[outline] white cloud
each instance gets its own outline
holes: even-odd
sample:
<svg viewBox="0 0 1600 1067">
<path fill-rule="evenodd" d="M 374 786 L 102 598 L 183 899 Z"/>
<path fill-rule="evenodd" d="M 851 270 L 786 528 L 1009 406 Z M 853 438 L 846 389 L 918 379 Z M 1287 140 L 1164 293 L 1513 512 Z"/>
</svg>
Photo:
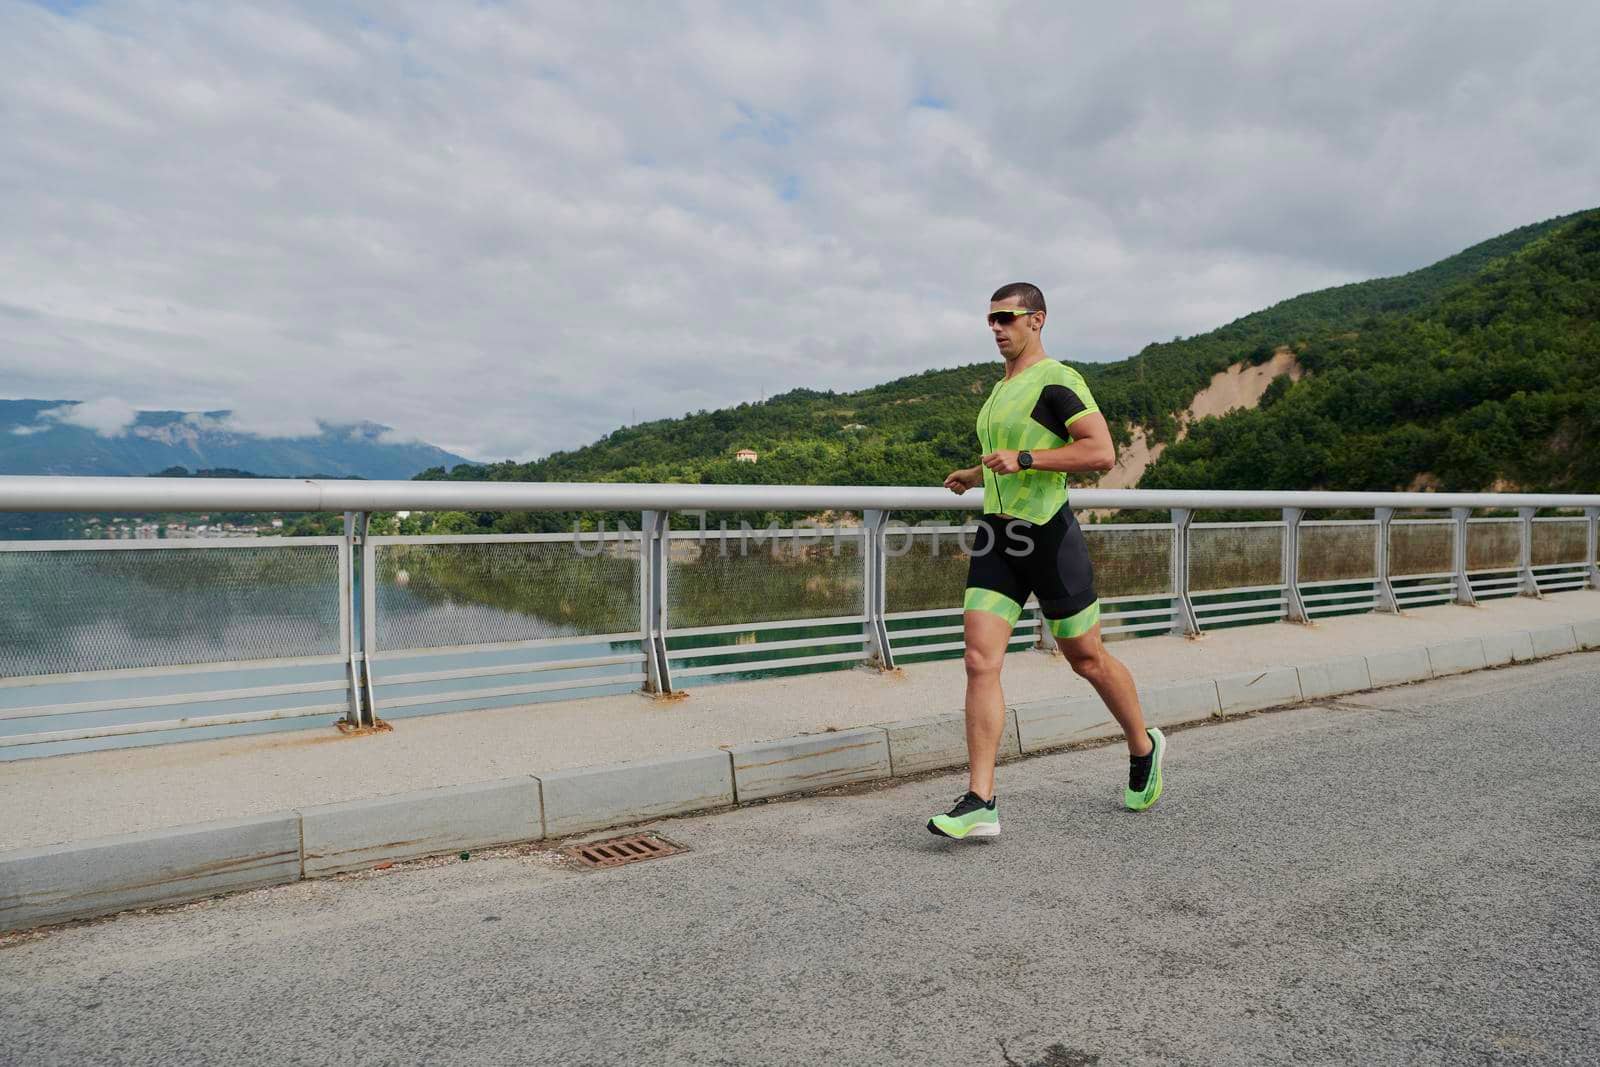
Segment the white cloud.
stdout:
<svg viewBox="0 0 1600 1067">
<path fill-rule="evenodd" d="M 1590 44 L 1600 32 L 1600 9 L 1579 0 L 1501 8 L 1369 0 L 1291 10 L 1267 2 L 1086 9 L 1053 4 L 775 7 L 706 3 L 651 7 L 536 3 L 165 4 L 156 0 L 108 0 L 64 16 L 23 4 L 0 9 L 0 227 L 0 375 L 12 395 L 84 397 L 115 434 L 121 405 L 234 412 L 229 429 L 285 436 L 366 420 L 485 459 L 572 448 L 626 422 L 736 403 L 800 386 L 845 389 L 991 357 L 979 316 L 988 292 L 1005 280 L 1037 280 L 1052 300 L 1051 352 L 1074 359 L 1122 358 L 1149 341 L 1196 333 L 1309 288 L 1414 268 L 1513 226 L 1596 204 L 1600 143 L 1587 133 L 1600 102 Z"/>
<path fill-rule="evenodd" d="M 96 400 L 65 405 L 40 411 L 38 420 L 50 420 L 63 424 L 89 429 L 103 436 L 114 437 L 124 436 L 137 419 L 138 412 L 133 406 L 115 397 L 104 397 Z M 36 427 L 34 432 L 45 427 Z"/>
<path fill-rule="evenodd" d="M 238 434 L 278 438 L 301 438 L 316 437 L 322 433 L 323 427 L 316 417 L 301 407 L 275 411 L 261 405 L 249 405 L 244 412 L 232 412 L 220 420 L 213 428 Z"/>
</svg>

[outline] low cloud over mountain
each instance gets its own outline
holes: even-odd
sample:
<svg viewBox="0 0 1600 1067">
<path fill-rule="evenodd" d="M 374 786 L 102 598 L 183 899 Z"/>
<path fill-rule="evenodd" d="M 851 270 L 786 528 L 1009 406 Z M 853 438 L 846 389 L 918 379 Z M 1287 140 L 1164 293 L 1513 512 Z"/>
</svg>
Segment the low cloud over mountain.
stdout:
<svg viewBox="0 0 1600 1067">
<path fill-rule="evenodd" d="M 265 475 L 291 476 L 317 474 L 383 479 L 406 479 L 431 466 L 450 466 L 471 461 L 424 442 L 403 440 L 386 426 L 368 422 L 338 426 L 319 422 L 316 434 L 288 437 L 261 436 L 241 429 L 227 412 L 138 411 L 116 399 L 89 402 L 25 399 L 0 401 L 0 474 L 147 475 L 176 465 L 196 469 L 230 468 Z"/>
</svg>

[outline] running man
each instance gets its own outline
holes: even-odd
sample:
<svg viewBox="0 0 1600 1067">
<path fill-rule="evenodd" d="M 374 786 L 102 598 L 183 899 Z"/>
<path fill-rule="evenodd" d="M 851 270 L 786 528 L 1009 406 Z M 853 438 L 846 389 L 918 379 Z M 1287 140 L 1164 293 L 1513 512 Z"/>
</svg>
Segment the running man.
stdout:
<svg viewBox="0 0 1600 1067">
<path fill-rule="evenodd" d="M 965 713 L 970 787 L 949 812 L 933 816 L 926 825 L 934 834 L 952 838 L 997 836 L 1000 830 L 994 790 L 995 763 L 1006 715 L 999 675 L 1009 639 L 1030 593 L 1036 595 L 1052 635 L 1074 671 L 1093 686 L 1125 733 L 1130 755 L 1129 783 L 1123 798 L 1127 809 L 1143 812 L 1160 797 L 1165 739 L 1159 729 L 1146 729 L 1133 677 L 1101 641 L 1098 601 L 1084 535 L 1067 504 L 1066 472 L 1111 470 L 1116 459 L 1109 428 L 1079 372 L 1045 355 L 1041 339 L 1047 311 L 1043 293 L 1033 284 L 1013 282 L 992 296 L 987 320 L 1006 369 L 977 416 L 977 433 L 983 454 L 980 466 L 952 472 L 943 484 L 957 494 L 983 486 L 984 510 L 972 549 L 964 601 L 966 689 Z"/>
</svg>

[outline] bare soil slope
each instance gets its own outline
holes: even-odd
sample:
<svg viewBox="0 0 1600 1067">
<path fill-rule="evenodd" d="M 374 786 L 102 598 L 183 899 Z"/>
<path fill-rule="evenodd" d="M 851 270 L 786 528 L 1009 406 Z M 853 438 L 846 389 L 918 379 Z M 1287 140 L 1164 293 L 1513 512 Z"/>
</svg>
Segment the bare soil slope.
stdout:
<svg viewBox="0 0 1600 1067">
<path fill-rule="evenodd" d="M 1288 346 L 1280 346 L 1267 362 L 1254 366 L 1240 362 L 1213 376 L 1209 384 L 1194 397 L 1188 409 L 1179 416 L 1178 440 L 1185 438 L 1190 423 L 1200 418 L 1223 415 L 1235 409 L 1255 407 L 1273 380 L 1285 374 L 1297 382 L 1305 373 Z M 1120 451 L 1117 464 L 1098 481 L 1097 488 L 1134 488 L 1150 464 L 1160 457 L 1166 447 L 1165 443 L 1150 444 L 1143 429 L 1135 428 L 1131 443 Z"/>
</svg>

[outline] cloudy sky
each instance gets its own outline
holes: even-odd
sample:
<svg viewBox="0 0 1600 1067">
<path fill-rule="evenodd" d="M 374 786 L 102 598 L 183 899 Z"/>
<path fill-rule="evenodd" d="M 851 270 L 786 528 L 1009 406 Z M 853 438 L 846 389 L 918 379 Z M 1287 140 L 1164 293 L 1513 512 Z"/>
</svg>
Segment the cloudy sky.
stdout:
<svg viewBox="0 0 1600 1067">
<path fill-rule="evenodd" d="M 1050 354 L 1073 361 L 1123 358 L 1152 340 L 1194 334 L 1308 289 L 1407 270 L 1524 223 L 1600 204 L 1599 6 L 1590 0 L 1138 4 L 637 4 L 166 0 L 0 2 L 0 396 L 84 399 L 90 424 L 116 434 L 136 408 L 233 409 L 238 427 L 274 435 L 310 432 L 317 420 L 371 419 L 475 458 L 533 458 L 632 422 L 754 400 L 799 386 L 849 390 L 926 369 L 993 358 L 981 317 L 989 291 L 1008 280 L 1036 280 L 1051 299 Z"/>
</svg>

